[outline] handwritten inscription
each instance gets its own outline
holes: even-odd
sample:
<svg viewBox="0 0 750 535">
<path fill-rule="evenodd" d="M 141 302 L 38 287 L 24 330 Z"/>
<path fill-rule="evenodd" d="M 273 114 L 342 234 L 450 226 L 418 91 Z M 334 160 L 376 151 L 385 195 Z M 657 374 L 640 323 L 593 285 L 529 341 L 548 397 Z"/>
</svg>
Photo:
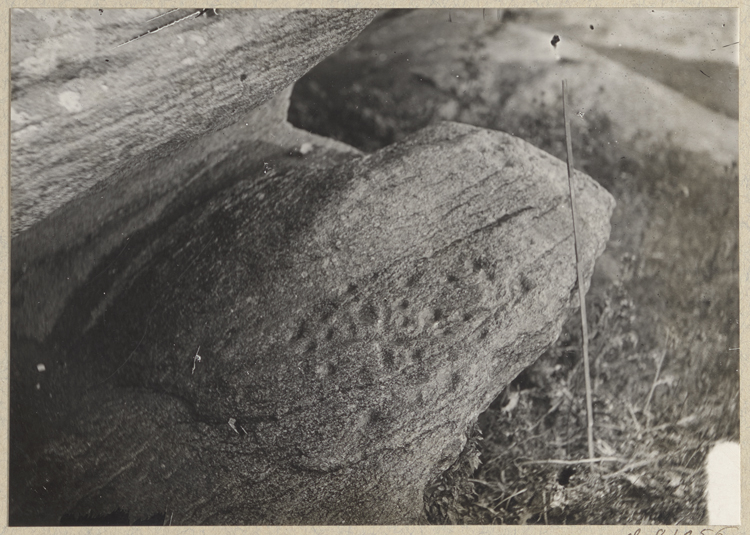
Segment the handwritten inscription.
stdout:
<svg viewBox="0 0 750 535">
<path fill-rule="evenodd" d="M 664 528 L 658 528 L 654 533 L 654 535 L 719 535 L 723 533 L 727 533 L 727 530 L 738 530 L 738 526 L 727 526 L 717 530 L 710 528 L 705 528 L 698 530 L 675 528 L 673 532 L 671 528 L 666 529 Z M 628 535 L 646 535 L 647 531 L 642 531 L 640 527 L 633 532 L 629 532 Z"/>
</svg>

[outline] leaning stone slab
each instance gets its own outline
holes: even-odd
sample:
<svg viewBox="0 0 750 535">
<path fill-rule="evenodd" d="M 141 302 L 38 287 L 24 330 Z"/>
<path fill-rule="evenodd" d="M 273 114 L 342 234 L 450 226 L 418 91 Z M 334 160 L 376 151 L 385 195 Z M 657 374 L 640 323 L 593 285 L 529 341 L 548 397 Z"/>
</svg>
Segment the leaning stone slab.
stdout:
<svg viewBox="0 0 750 535">
<path fill-rule="evenodd" d="M 354 36 L 375 16 L 375 10 L 222 10 L 215 16 L 196 16 L 132 42 L 128 41 L 171 20 L 169 16 L 151 20 L 160 13 L 156 10 L 34 10 L 14 9 L 11 16 L 11 151 L 12 233 L 13 237 L 93 187 L 107 183 L 115 173 L 139 174 L 143 164 L 174 153 L 189 141 L 229 125 L 285 87 Z M 181 9 L 173 18 L 187 13 Z"/>
</svg>

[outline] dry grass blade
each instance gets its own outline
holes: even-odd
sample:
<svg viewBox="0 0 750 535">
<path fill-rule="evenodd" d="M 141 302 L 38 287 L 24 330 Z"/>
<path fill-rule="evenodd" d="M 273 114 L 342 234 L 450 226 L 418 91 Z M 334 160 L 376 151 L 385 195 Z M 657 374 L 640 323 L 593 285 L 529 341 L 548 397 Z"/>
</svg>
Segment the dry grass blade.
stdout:
<svg viewBox="0 0 750 535">
<path fill-rule="evenodd" d="M 633 407 L 631 403 L 626 401 L 626 407 L 631 417 L 635 427 L 637 433 L 641 433 L 641 427 L 640 423 L 639 423 Z"/>
<path fill-rule="evenodd" d="M 506 493 L 508 491 L 502 483 L 494 481 L 490 482 L 482 479 L 468 478 L 467 481 L 469 482 L 483 485 L 493 490 Z"/>
<path fill-rule="evenodd" d="M 669 342 L 669 331 L 667 331 L 665 346 L 660 355 L 657 365 L 655 374 L 650 390 L 643 408 L 642 413 L 646 415 L 648 424 L 650 420 L 648 409 L 656 387 L 657 386 L 662 366 L 666 355 L 667 349 Z"/>
<path fill-rule="evenodd" d="M 189 19 L 202 15 L 206 11 L 205 9 L 201 9 L 167 24 L 157 27 L 129 40 L 114 47 L 115 48 L 121 47 L 138 40 L 148 35 L 150 35 L 175 25 Z"/>
<path fill-rule="evenodd" d="M 516 463 L 517 466 L 541 464 L 564 465 L 568 465 L 591 464 L 601 462 L 626 462 L 625 459 L 614 457 L 602 457 L 596 458 L 590 457 L 592 458 L 577 460 L 560 460 L 556 459 L 538 460 L 524 461 Z"/>
<path fill-rule="evenodd" d="M 582 327 L 583 360 L 584 364 L 587 414 L 587 434 L 589 458 L 594 459 L 593 420 L 593 414 L 588 345 L 588 336 L 587 319 L 583 280 L 580 263 L 580 256 L 577 229 L 577 214 L 574 189 L 572 184 L 573 162 L 570 124 L 567 111 L 567 84 L 564 79 L 562 83 L 563 99 L 563 108 L 567 154 L 567 166 L 573 225 L 577 275 Z"/>
<path fill-rule="evenodd" d="M 157 19 L 170 14 L 178 10 L 177 9 L 177 8 L 173 9 L 170 9 L 170 10 L 166 12 L 151 18 L 144 22 L 150 22 Z"/>
<path fill-rule="evenodd" d="M 525 488 L 521 490 L 520 490 L 505 498 L 496 505 L 496 508 L 500 506 L 504 503 L 510 501 L 511 499 L 524 493 L 529 489 Z"/>
<path fill-rule="evenodd" d="M 554 412 L 559 409 L 565 399 L 559 399 L 547 412 L 532 425 L 526 431 L 532 431 L 542 423 L 548 416 Z"/>
<path fill-rule="evenodd" d="M 659 462 L 661 458 L 655 459 L 649 459 L 631 463 L 616 472 L 609 474 L 605 475 L 604 478 L 605 480 L 610 479 L 621 476 L 630 471 L 645 466 Z"/>
</svg>

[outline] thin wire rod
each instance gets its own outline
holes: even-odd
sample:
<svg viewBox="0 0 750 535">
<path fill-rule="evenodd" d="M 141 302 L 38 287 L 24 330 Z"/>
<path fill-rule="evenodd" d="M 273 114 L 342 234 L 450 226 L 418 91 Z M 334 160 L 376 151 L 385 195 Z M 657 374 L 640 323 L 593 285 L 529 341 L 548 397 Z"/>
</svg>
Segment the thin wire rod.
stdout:
<svg viewBox="0 0 750 535">
<path fill-rule="evenodd" d="M 577 211 L 572 177 L 574 168 L 570 127 L 567 100 L 567 80 L 562 81 L 564 119 L 567 155 L 567 165 L 571 207 L 572 212 L 578 286 L 582 327 L 584 372 L 586 396 L 587 420 L 587 434 L 589 458 L 594 459 L 593 424 L 593 414 L 588 346 L 588 336 L 587 319 L 583 279 L 580 262 L 580 254 L 577 234 Z"/>
</svg>

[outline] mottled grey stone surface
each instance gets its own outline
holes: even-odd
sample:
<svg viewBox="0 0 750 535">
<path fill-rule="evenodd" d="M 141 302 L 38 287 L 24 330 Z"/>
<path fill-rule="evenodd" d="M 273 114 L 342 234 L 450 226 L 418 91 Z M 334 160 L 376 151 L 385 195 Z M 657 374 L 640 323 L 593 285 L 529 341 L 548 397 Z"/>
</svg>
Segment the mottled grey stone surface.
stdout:
<svg viewBox="0 0 750 535">
<path fill-rule="evenodd" d="M 451 464 L 463 448 L 466 430 L 506 384 L 555 340 L 577 297 L 573 238 L 565 165 L 512 135 L 444 122 L 368 157 L 323 146 L 307 154 L 280 153 L 233 184 L 158 224 L 157 237 L 135 245 L 138 269 L 128 270 L 134 260 L 113 258 L 108 286 L 87 285 L 66 310 L 44 375 L 43 396 L 34 391 L 35 374 L 16 381 L 22 411 L 36 414 L 37 424 L 19 433 L 16 498 L 10 509 L 17 519 L 42 515 L 52 523 L 61 513 L 104 515 L 119 507 L 135 519 L 174 509 L 178 523 L 363 523 L 392 524 L 418 521 L 425 484 Z M 590 178 L 577 173 L 583 269 L 587 282 L 608 238 L 613 198 Z M 103 288 L 115 288 L 116 298 L 91 322 L 90 309 Z M 52 491 L 36 495 L 42 484 Z"/>
</svg>

